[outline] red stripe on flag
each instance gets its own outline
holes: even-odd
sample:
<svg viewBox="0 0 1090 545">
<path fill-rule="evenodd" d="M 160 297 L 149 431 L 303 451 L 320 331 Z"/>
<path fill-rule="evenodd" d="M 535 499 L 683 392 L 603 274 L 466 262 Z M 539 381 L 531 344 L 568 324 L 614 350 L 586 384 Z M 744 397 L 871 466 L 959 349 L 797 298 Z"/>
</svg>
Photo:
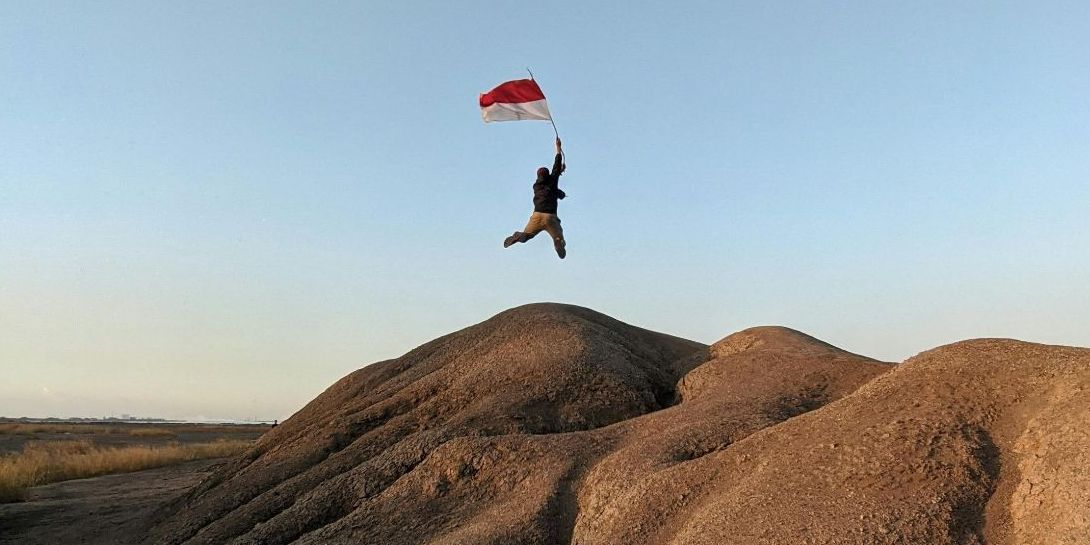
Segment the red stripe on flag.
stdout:
<svg viewBox="0 0 1090 545">
<path fill-rule="evenodd" d="M 537 101 L 545 98 L 544 94 L 534 80 L 530 79 L 507 81 L 487 93 L 481 94 L 479 102 L 482 108 L 487 107 L 495 103 L 520 103 Z"/>
</svg>

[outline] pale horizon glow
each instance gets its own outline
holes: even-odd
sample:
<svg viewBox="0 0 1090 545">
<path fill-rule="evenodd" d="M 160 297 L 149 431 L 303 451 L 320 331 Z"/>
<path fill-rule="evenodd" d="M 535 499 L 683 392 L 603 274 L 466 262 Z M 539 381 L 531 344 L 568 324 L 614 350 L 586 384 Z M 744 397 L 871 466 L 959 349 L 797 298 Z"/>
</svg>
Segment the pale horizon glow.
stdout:
<svg viewBox="0 0 1090 545">
<path fill-rule="evenodd" d="M 1090 107 L 1090 4 L 1079 2 L 840 3 L 712 2 L 605 4 L 566 2 L 495 9 L 491 3 L 105 2 L 8 2 L 0 10 L 0 304 L 0 416 L 103 416 L 283 420 L 345 374 L 522 304 L 549 300 L 585 306 L 638 326 L 708 343 L 753 325 L 783 324 L 859 354 L 895 362 L 948 342 L 977 337 L 1010 337 L 1036 342 L 1090 346 Z M 559 205 L 570 252 L 561 262 L 543 238 L 505 251 L 501 240 L 527 221 L 534 170 L 552 161 L 553 132 L 548 122 L 482 123 L 477 96 L 503 81 L 524 77 L 532 66 L 565 144 L 569 167 L 560 184 L 570 196 Z"/>
</svg>

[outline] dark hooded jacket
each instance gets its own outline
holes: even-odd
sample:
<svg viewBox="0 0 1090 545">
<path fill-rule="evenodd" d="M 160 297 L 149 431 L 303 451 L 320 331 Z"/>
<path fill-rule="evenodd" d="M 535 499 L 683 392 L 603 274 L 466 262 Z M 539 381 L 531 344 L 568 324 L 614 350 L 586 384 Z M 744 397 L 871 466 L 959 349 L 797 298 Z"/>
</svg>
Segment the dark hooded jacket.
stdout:
<svg viewBox="0 0 1090 545">
<path fill-rule="evenodd" d="M 564 169 L 562 155 L 558 153 L 555 157 L 553 167 L 549 174 L 539 175 L 533 186 L 534 192 L 534 208 L 535 212 L 557 214 L 557 201 L 565 197 L 564 192 L 558 188 L 559 177 Z"/>
</svg>

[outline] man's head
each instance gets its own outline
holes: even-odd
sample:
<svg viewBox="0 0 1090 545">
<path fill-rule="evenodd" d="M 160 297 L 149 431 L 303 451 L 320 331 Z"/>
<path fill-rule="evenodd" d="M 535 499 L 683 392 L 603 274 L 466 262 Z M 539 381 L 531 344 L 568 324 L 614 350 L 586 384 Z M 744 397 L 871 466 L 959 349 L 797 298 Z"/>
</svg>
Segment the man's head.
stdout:
<svg viewBox="0 0 1090 545">
<path fill-rule="evenodd" d="M 548 176 L 549 174 L 549 169 L 545 167 L 540 167 L 537 171 L 537 177 L 539 178 L 543 178 Z"/>
</svg>

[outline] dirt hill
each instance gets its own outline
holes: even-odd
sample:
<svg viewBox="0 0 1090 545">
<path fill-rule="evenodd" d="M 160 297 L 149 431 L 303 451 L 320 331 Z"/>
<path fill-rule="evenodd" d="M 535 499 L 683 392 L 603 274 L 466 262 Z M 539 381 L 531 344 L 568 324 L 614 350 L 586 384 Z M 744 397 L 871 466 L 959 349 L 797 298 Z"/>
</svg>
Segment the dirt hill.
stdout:
<svg viewBox="0 0 1090 545">
<path fill-rule="evenodd" d="M 1089 543 L 1090 531 L 1090 350 L 1003 340 L 973 340 L 937 348 L 895 366 L 850 353 L 788 328 L 762 327 L 738 332 L 710 346 L 636 328 L 578 306 L 539 304 L 512 309 L 482 323 L 428 343 L 398 359 L 372 364 L 344 378 L 187 496 L 160 513 L 151 535 L 157 543 L 307 544 L 330 543 L 419 544 L 594 543 L 706 544 L 719 543 Z"/>
</svg>

